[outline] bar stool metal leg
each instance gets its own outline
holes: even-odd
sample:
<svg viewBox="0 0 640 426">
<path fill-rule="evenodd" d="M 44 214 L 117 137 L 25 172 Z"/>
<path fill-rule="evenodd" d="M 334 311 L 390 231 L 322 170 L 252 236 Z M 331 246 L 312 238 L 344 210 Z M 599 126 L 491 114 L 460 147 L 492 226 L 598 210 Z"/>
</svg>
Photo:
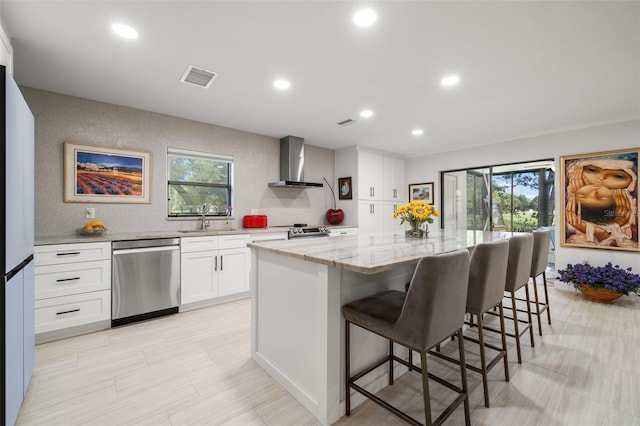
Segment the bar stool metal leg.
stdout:
<svg viewBox="0 0 640 426">
<path fill-rule="evenodd" d="M 350 392 L 351 394 L 350 381 L 351 374 L 350 365 L 350 322 L 345 320 L 345 367 L 346 371 L 345 384 L 345 413 L 348 417 L 351 411 L 350 408 Z"/>
</svg>

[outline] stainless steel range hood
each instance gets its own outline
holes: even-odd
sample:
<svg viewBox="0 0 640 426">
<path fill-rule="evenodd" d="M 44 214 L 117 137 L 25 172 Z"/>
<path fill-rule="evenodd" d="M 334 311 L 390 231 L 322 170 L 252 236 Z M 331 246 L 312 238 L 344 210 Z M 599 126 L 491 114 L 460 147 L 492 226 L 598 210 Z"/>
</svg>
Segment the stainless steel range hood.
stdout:
<svg viewBox="0 0 640 426">
<path fill-rule="evenodd" d="M 323 183 L 304 182 L 304 139 L 299 137 L 291 136 L 287 136 L 280 139 L 280 181 L 269 183 L 270 187 L 308 188 L 313 187 L 323 187 Z"/>
</svg>

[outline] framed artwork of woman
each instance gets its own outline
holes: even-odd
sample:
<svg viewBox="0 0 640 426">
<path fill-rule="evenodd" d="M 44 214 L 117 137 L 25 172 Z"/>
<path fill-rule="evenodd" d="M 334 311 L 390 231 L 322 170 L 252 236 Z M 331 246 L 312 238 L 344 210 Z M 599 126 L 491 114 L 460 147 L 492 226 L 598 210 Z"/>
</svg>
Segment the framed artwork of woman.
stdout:
<svg viewBox="0 0 640 426">
<path fill-rule="evenodd" d="M 561 224 L 560 245 L 567 247 L 582 247 L 634 251 L 640 251 L 638 236 L 638 163 L 640 149 L 628 149 L 560 157 L 562 195 L 561 200 Z"/>
</svg>

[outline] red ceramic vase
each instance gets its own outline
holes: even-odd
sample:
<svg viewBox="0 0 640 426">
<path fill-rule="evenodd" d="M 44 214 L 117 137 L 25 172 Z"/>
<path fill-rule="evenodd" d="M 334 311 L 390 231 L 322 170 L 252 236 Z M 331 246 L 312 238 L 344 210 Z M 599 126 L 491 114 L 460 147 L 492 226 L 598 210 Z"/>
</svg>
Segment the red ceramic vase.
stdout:
<svg viewBox="0 0 640 426">
<path fill-rule="evenodd" d="M 344 217 L 344 213 L 342 209 L 329 209 L 326 213 L 326 218 L 329 224 L 334 225 L 338 225 L 343 221 Z"/>
</svg>

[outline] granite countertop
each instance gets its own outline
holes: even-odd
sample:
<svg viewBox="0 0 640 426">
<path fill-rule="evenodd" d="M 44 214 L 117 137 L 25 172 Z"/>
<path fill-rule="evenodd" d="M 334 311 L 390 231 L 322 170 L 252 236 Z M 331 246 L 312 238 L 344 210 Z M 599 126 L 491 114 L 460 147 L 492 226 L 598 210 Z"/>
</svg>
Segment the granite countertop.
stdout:
<svg viewBox="0 0 640 426">
<path fill-rule="evenodd" d="M 266 233 L 287 232 L 290 226 L 272 226 L 265 228 L 243 228 L 226 230 L 224 229 L 215 229 L 202 231 L 198 230 L 177 231 L 177 230 L 139 232 L 127 233 L 112 233 L 108 230 L 100 235 L 67 235 L 35 237 L 35 245 L 65 244 L 76 243 L 103 242 L 144 239 L 161 238 L 180 238 L 203 236 L 213 236 L 243 234 L 253 234 Z M 349 227 L 350 226 L 327 226 L 333 228 Z"/>
<path fill-rule="evenodd" d="M 414 240 L 405 238 L 403 234 L 386 233 L 372 234 L 364 234 L 324 238 L 300 238 L 283 241 L 274 241 L 250 243 L 249 247 L 258 250 L 264 250 L 281 255 L 288 256 L 360 273 L 371 274 L 393 269 L 403 265 L 416 263 L 422 256 L 452 251 L 462 248 L 470 248 L 479 243 L 508 238 L 514 233 L 473 231 L 444 231 L 437 230 L 431 231 L 428 238 Z"/>
</svg>

